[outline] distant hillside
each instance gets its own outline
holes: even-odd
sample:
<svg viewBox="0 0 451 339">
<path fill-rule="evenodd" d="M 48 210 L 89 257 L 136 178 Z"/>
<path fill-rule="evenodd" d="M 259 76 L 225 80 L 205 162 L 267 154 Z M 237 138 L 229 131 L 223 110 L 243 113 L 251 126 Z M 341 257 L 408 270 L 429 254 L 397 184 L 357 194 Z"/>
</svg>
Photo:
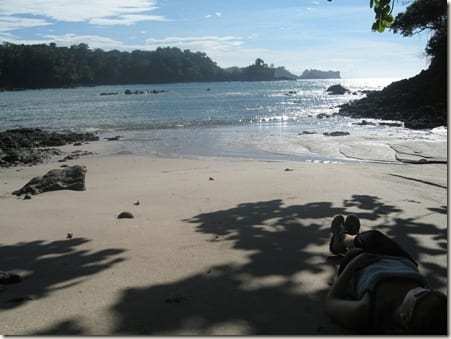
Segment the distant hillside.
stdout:
<svg viewBox="0 0 451 339">
<path fill-rule="evenodd" d="M 290 72 L 283 67 L 279 67 L 275 69 L 274 73 L 274 77 L 275 79 L 286 80 L 294 80 L 298 79 L 298 76 Z"/>
<path fill-rule="evenodd" d="M 338 71 L 334 71 L 328 70 L 330 71 L 324 71 L 313 69 L 307 70 L 307 68 L 299 78 L 300 79 L 341 79 L 340 72 Z"/>
<path fill-rule="evenodd" d="M 204 53 L 187 50 L 183 51 L 174 47 L 158 48 L 154 51 L 142 51 L 122 52 L 117 50 L 109 51 L 104 51 L 100 49 L 92 49 L 86 44 L 73 45 L 69 47 L 57 47 L 56 44 L 20 45 L 4 42 L 0 47 L 0 90 L 13 90 L 35 88 L 51 88 L 102 85 L 141 84 L 185 82 L 234 81 L 258 81 L 293 80 L 297 77 L 281 67 L 276 68 L 272 65 L 268 65 L 262 59 L 257 58 L 254 64 L 244 67 L 233 67 L 225 69 L 220 67 Z"/>
</svg>

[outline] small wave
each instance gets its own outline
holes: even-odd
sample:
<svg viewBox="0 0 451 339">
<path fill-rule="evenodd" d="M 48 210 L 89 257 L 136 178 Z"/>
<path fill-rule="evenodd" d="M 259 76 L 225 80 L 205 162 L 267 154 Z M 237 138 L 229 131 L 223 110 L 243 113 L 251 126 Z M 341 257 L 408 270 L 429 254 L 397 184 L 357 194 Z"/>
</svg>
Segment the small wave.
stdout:
<svg viewBox="0 0 451 339">
<path fill-rule="evenodd" d="M 431 131 L 431 133 L 436 134 L 442 136 L 447 136 L 447 127 L 445 126 L 441 126 L 439 127 L 433 128 Z"/>
</svg>

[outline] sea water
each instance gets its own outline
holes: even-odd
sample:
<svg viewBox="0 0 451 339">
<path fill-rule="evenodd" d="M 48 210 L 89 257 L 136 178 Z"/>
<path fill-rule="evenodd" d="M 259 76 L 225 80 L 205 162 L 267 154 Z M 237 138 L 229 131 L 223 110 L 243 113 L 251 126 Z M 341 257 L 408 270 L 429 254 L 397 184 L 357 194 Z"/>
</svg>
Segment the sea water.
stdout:
<svg viewBox="0 0 451 339">
<path fill-rule="evenodd" d="M 347 132 L 355 136 L 373 135 L 383 137 L 395 134 L 406 139 L 446 140 L 446 129 L 438 129 L 431 131 L 414 131 L 399 127 L 387 127 L 376 124 L 364 126 L 355 125 L 361 120 L 333 115 L 341 104 L 364 97 L 364 91 L 381 89 L 396 79 L 341 79 L 337 80 L 310 80 L 263 82 L 229 82 L 158 84 L 83 87 L 68 89 L 54 89 L 32 90 L 0 93 L 0 130 L 24 127 L 40 128 L 53 131 L 73 130 L 96 132 L 101 139 L 119 135 L 122 142 L 110 145 L 108 153 L 147 154 L 169 156 L 185 155 L 252 158 L 257 159 L 277 159 L 334 161 L 338 159 L 320 153 L 315 154 L 298 147 L 295 141 L 298 136 L 308 132 L 323 137 L 323 133 L 338 131 Z M 349 89 L 350 93 L 343 95 L 329 95 L 326 90 L 333 84 L 340 84 Z M 127 89 L 131 92 L 140 91 L 144 94 L 125 94 Z M 330 138 L 330 142 L 337 142 L 335 138 Z"/>
</svg>

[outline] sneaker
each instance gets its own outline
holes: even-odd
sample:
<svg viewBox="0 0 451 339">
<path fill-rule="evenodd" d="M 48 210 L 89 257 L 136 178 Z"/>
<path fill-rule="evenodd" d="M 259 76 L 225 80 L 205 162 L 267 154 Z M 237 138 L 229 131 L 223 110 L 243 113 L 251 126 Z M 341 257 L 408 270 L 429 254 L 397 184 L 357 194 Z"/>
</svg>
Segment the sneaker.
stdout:
<svg viewBox="0 0 451 339">
<path fill-rule="evenodd" d="M 341 215 L 337 215 L 333 220 L 331 226 L 332 236 L 330 240 L 329 248 L 332 253 L 336 255 L 343 254 L 346 252 L 346 247 L 343 241 L 343 236 L 345 232 L 344 225 L 345 218 Z"/>
<path fill-rule="evenodd" d="M 355 235 L 359 233 L 360 227 L 360 221 L 358 217 L 352 214 L 350 216 L 349 214 L 344 222 L 344 229 L 345 233 L 352 235 Z"/>
</svg>

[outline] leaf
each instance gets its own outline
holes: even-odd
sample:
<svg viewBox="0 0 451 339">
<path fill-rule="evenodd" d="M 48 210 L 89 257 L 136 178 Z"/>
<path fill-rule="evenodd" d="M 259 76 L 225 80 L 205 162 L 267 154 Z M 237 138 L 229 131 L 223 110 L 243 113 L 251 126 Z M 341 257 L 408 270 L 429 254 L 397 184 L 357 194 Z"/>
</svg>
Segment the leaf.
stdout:
<svg viewBox="0 0 451 339">
<path fill-rule="evenodd" d="M 389 28 L 391 26 L 391 22 L 390 21 L 382 20 L 382 24 L 385 28 Z"/>
<path fill-rule="evenodd" d="M 377 22 L 374 22 L 372 26 L 372 31 L 377 31 L 378 30 L 378 26 Z"/>
</svg>

